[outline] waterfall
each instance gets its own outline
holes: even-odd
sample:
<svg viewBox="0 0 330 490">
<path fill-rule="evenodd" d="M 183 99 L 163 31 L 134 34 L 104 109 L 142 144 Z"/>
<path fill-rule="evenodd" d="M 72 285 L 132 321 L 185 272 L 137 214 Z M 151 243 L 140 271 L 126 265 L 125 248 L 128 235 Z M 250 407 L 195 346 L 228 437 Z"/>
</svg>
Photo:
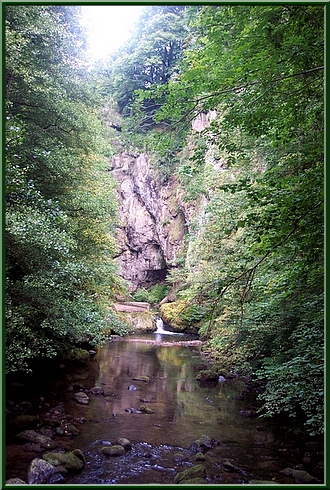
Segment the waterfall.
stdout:
<svg viewBox="0 0 330 490">
<path fill-rule="evenodd" d="M 162 319 L 158 316 L 156 318 L 156 324 L 157 330 L 153 333 L 157 334 L 176 335 L 182 335 L 181 333 L 169 331 L 165 329 L 164 328 L 164 324 Z"/>
<path fill-rule="evenodd" d="M 156 318 L 156 323 L 157 329 L 155 333 L 169 333 L 165 330 L 164 330 L 163 326 L 164 326 L 163 320 L 159 317 Z"/>
</svg>

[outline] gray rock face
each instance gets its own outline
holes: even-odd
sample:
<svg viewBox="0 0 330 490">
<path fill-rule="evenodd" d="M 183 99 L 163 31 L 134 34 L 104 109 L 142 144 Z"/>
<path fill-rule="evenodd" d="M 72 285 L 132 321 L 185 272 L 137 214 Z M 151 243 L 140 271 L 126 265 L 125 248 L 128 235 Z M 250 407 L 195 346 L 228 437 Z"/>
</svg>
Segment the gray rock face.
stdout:
<svg viewBox="0 0 330 490">
<path fill-rule="evenodd" d="M 56 483 L 62 481 L 64 478 L 56 468 L 52 465 L 43 459 L 35 458 L 31 463 L 28 470 L 28 484 L 41 484 Z"/>
<path fill-rule="evenodd" d="M 146 154 L 134 155 L 127 153 L 114 155 L 111 164 L 111 168 L 114 178 L 119 184 L 117 192 L 122 226 L 119 230 L 117 236 L 117 242 L 120 248 L 118 260 L 122 276 L 130 283 L 132 292 L 139 287 L 147 287 L 156 283 L 165 278 L 169 268 L 176 265 L 177 256 L 181 248 L 185 230 L 185 219 L 177 195 L 177 184 L 174 177 L 170 176 L 166 183 L 160 185 L 153 173 Z"/>
</svg>

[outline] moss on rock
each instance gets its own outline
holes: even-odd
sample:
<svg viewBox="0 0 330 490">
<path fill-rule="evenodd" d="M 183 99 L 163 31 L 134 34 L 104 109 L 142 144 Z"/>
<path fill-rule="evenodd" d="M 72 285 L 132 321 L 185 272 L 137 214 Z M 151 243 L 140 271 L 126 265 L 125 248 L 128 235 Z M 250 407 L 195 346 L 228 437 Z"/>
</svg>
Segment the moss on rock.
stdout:
<svg viewBox="0 0 330 490">
<path fill-rule="evenodd" d="M 204 479 L 206 476 L 206 472 L 205 467 L 201 464 L 191 467 L 186 469 L 181 472 L 177 473 L 174 479 L 174 483 L 180 483 L 184 481 L 189 481 L 201 478 Z"/>
<path fill-rule="evenodd" d="M 196 334 L 198 333 L 204 313 L 201 307 L 197 305 L 191 305 L 185 301 L 176 301 L 169 303 L 164 303 L 160 308 L 160 313 L 163 321 L 172 327 L 172 329 L 178 332 L 184 332 Z"/>
</svg>

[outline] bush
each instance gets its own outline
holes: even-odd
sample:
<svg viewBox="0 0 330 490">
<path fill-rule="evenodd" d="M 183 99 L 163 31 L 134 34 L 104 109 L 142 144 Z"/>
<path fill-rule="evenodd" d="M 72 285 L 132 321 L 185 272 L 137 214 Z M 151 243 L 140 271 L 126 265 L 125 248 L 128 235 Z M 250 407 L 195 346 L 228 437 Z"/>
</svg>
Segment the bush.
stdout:
<svg viewBox="0 0 330 490">
<path fill-rule="evenodd" d="M 153 305 L 159 304 L 163 298 L 167 295 L 169 290 L 169 286 L 159 284 L 155 284 L 157 285 L 152 286 L 149 290 L 145 288 L 141 288 L 136 291 L 133 296 L 134 300 L 137 301 L 147 302 Z"/>
</svg>

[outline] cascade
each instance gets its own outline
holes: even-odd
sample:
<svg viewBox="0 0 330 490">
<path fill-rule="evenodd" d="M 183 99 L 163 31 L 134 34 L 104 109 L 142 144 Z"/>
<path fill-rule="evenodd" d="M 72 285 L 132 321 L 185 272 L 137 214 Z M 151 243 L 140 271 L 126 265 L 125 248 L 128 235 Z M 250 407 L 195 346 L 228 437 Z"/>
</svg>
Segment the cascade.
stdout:
<svg viewBox="0 0 330 490">
<path fill-rule="evenodd" d="M 172 332 L 165 329 L 164 328 L 164 324 L 162 319 L 158 316 L 156 318 L 156 322 L 157 330 L 153 333 L 157 334 L 176 335 L 180 335 L 180 334 L 176 332 Z"/>
<path fill-rule="evenodd" d="M 166 332 L 168 331 L 164 330 L 163 326 L 164 326 L 163 320 L 159 317 L 156 318 L 156 323 L 157 329 L 155 333 L 168 333 Z"/>
</svg>

